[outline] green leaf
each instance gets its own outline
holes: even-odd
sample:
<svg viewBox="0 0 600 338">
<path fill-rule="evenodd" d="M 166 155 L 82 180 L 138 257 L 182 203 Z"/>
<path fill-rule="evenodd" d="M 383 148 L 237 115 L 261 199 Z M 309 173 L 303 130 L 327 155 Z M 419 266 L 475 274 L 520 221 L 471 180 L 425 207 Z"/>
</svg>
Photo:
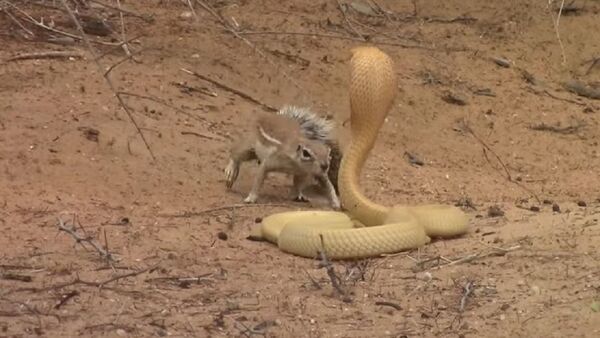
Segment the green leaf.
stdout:
<svg viewBox="0 0 600 338">
<path fill-rule="evenodd" d="M 595 312 L 600 312 L 600 301 L 594 301 L 593 303 L 592 301 L 591 308 L 594 313 Z"/>
</svg>

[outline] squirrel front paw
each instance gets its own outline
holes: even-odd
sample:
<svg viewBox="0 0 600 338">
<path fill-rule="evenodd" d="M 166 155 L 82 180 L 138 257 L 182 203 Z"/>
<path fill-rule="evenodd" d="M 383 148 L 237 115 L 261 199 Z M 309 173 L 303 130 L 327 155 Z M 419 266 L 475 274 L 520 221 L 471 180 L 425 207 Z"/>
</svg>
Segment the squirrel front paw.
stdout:
<svg viewBox="0 0 600 338">
<path fill-rule="evenodd" d="M 230 189 L 237 178 L 239 173 L 239 169 L 236 165 L 233 160 L 230 160 L 227 166 L 224 171 L 225 172 L 226 180 L 226 186 L 229 190 Z"/>
<path fill-rule="evenodd" d="M 253 204 L 251 203 L 256 203 L 258 195 L 251 193 L 244 199 L 244 203 Z"/>
<path fill-rule="evenodd" d="M 301 202 L 304 203 L 309 202 L 309 200 L 301 194 L 298 194 L 297 196 L 293 198 L 293 201 L 297 202 Z"/>
<path fill-rule="evenodd" d="M 341 210 L 341 203 L 338 197 L 335 193 L 332 193 L 331 197 L 331 201 L 330 201 L 332 209 L 337 210 Z"/>
</svg>

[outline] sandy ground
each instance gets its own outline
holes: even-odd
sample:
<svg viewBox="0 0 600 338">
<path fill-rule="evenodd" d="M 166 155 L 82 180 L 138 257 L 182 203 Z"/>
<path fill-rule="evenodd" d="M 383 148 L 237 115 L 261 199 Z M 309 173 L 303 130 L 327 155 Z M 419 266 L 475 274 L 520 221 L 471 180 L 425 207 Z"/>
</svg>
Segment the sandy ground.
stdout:
<svg viewBox="0 0 600 338">
<path fill-rule="evenodd" d="M 107 18 L 114 31 L 108 36 L 89 35 L 101 64 L 100 70 L 83 42 L 66 43 L 64 35 L 32 25 L 25 14 L 70 34 L 79 34 L 63 10 L 51 8 L 53 0 L 32 4 L 0 2 L 0 285 L 0 337 L 113 337 L 117 336 L 238 337 L 596 337 L 600 336 L 600 233 L 599 124 L 600 102 L 566 90 L 563 84 L 572 78 L 600 88 L 600 41 L 594 33 L 600 30 L 600 1 L 577 1 L 562 13 L 558 26 L 563 52 L 554 25 L 558 1 L 462 1 L 377 1 L 381 10 L 362 1 L 335 1 L 212 1 L 195 3 L 195 18 L 185 1 L 120 1 L 128 11 L 123 17 L 133 61 L 116 44 L 122 41 L 120 16 L 116 10 L 103 7 L 79 8 L 83 13 Z M 345 296 L 341 296 L 317 261 L 284 254 L 271 244 L 246 240 L 253 222 L 275 211 L 328 207 L 315 198 L 312 205 L 289 201 L 289 180 L 280 174 L 267 181 L 259 206 L 238 206 L 250 187 L 255 166 L 246 165 L 232 191 L 225 190 L 223 170 L 232 138 L 262 106 L 303 105 L 336 119 L 342 142 L 348 138 L 348 61 L 352 47 L 364 44 L 364 37 L 394 57 L 400 81 L 400 93 L 363 172 L 364 193 L 383 204 L 449 203 L 462 205 L 471 217 L 470 233 L 454 240 L 436 241 L 420 250 L 356 262 L 334 262 Z M 109 75 L 116 90 L 129 93 L 123 97 L 155 156 L 155 162 L 102 74 L 111 67 Z M 78 245 L 74 237 L 58 230 L 59 219 L 110 253 L 116 262 L 109 264 L 91 245 Z M 8 60 L 18 54 L 70 50 L 84 58 Z M 190 70 L 251 97 L 254 101 L 181 70 Z M 423 166 L 409 163 L 406 152 L 423 160 Z M 507 60 L 508 68 L 497 64 L 492 58 Z M 208 3 L 221 20 L 201 6 Z"/>
</svg>

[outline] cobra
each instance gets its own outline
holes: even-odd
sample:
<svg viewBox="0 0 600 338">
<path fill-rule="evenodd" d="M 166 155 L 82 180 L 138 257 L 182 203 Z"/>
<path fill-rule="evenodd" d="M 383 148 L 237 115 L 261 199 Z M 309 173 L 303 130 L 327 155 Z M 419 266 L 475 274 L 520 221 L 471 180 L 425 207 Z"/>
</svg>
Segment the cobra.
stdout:
<svg viewBox="0 0 600 338">
<path fill-rule="evenodd" d="M 351 72 L 350 81 L 350 107 L 351 139 L 345 151 L 340 166 L 338 180 L 340 200 L 345 212 L 331 211 L 294 211 L 277 213 L 267 216 L 252 231 L 251 237 L 263 239 L 278 245 L 282 251 L 303 257 L 314 258 L 323 250 L 330 259 L 358 259 L 376 256 L 418 248 L 430 242 L 432 237 L 449 238 L 467 233 L 469 220 L 467 215 L 457 207 L 439 204 L 385 206 L 370 200 L 360 189 L 360 176 L 362 168 L 377 139 L 379 131 L 396 98 L 397 82 L 393 61 L 387 54 L 375 47 L 359 47 L 353 49 L 350 61 Z"/>
</svg>

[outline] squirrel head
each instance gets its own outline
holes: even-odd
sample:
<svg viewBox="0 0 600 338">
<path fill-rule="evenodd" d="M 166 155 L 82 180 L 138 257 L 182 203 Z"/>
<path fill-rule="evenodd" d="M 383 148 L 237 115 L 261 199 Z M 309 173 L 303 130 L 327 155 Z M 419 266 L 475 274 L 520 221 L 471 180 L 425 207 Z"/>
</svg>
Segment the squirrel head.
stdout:
<svg viewBox="0 0 600 338">
<path fill-rule="evenodd" d="M 331 158 L 331 149 L 323 143 L 310 140 L 305 140 L 297 145 L 296 154 L 300 166 L 317 177 L 326 176 L 329 169 Z"/>
</svg>

